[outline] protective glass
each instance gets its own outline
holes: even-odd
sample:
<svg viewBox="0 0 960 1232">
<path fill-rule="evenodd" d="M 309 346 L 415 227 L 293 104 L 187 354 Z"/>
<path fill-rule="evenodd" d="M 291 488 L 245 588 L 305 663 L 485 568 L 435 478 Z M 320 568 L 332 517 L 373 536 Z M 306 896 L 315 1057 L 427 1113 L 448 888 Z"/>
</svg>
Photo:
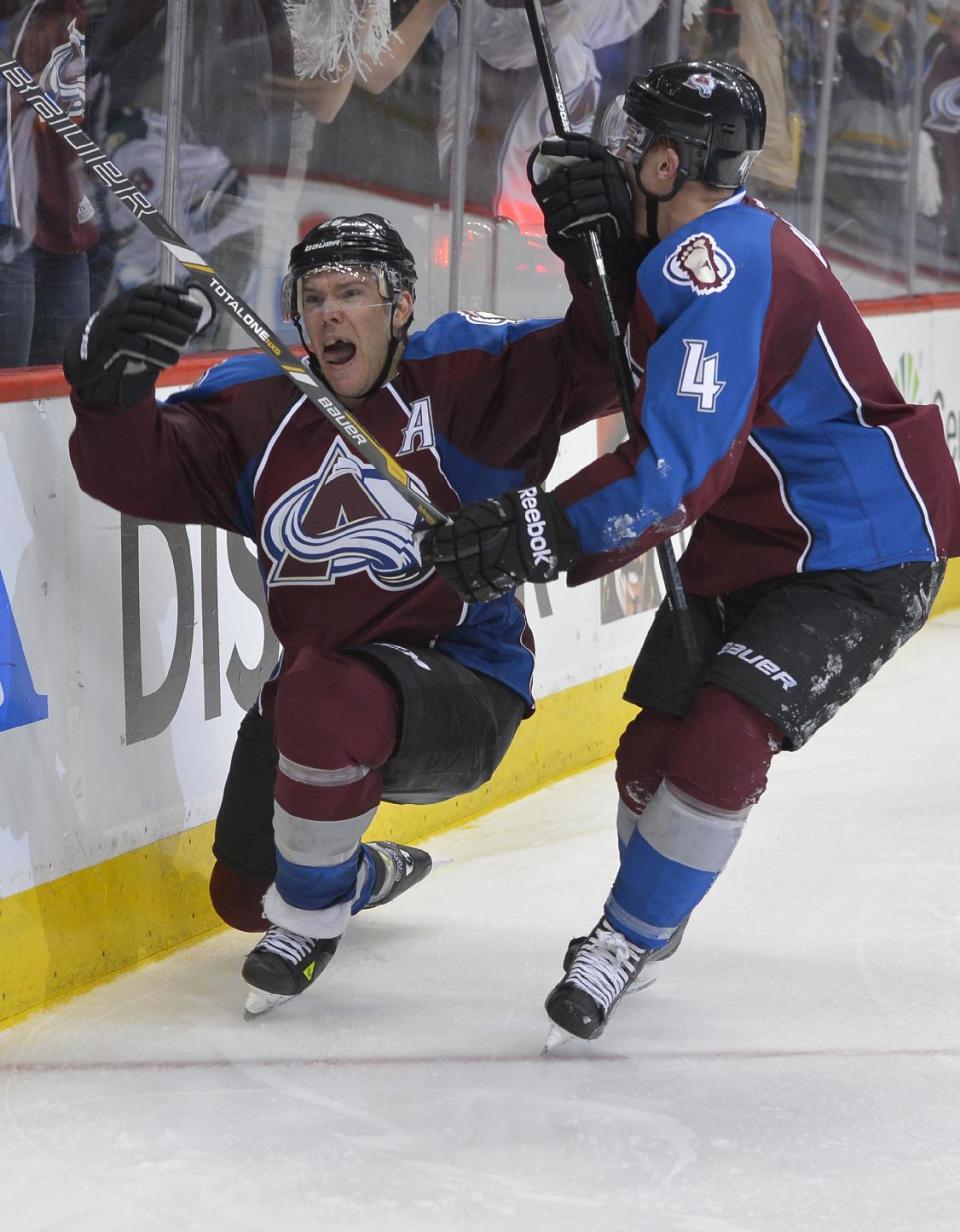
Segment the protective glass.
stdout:
<svg viewBox="0 0 960 1232">
<path fill-rule="evenodd" d="M 624 95 L 620 94 L 608 105 L 602 118 L 599 139 L 602 145 L 612 154 L 621 161 L 631 163 L 637 168 L 643 156 L 653 143 L 656 134 L 652 130 L 640 124 L 627 114 L 624 108 Z"/>
</svg>

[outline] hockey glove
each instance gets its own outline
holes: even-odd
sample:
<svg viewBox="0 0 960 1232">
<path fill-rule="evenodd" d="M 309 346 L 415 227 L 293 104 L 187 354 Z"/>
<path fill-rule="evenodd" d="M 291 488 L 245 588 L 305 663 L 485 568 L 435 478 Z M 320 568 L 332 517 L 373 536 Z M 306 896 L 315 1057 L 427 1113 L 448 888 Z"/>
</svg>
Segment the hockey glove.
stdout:
<svg viewBox="0 0 960 1232">
<path fill-rule="evenodd" d="M 584 283 L 589 282 L 592 270 L 584 229 L 594 224 L 598 228 L 601 248 L 610 275 L 615 278 L 635 269 L 643 252 L 636 239 L 633 202 L 621 163 L 599 143 L 584 136 L 546 138 L 533 150 L 526 166 L 533 195 L 543 212 L 546 236 L 550 248 Z"/>
<path fill-rule="evenodd" d="M 580 554 L 579 541 L 563 510 L 554 497 L 536 486 L 509 492 L 498 498 L 470 503 L 459 511 L 448 525 L 428 529 L 421 543 L 421 557 L 425 566 L 432 565 L 465 602 L 486 602 L 514 590 L 525 581 L 546 582 L 555 578 Z"/>
<path fill-rule="evenodd" d="M 92 407 L 130 409 L 151 395 L 161 371 L 177 362 L 199 325 L 201 306 L 181 288 L 148 284 L 119 296 L 73 331 L 67 340 L 63 363 L 64 373 L 84 403 Z"/>
</svg>

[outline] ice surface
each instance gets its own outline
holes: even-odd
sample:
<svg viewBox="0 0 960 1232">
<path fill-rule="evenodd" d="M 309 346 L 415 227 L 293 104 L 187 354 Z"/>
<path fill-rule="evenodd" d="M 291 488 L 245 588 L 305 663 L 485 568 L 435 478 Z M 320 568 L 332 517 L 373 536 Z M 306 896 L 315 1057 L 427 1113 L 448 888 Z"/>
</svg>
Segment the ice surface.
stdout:
<svg viewBox="0 0 960 1232">
<path fill-rule="evenodd" d="M 307 995 L 254 1022 L 244 1022 L 240 962 L 253 939 L 226 933 L 0 1033 L 0 1224 L 6 1232 L 301 1232 L 408 1232 L 584 1232 L 955 1232 L 960 1226 L 960 771 L 960 613 L 933 622 L 800 754 L 780 756 L 735 857 L 651 988 L 623 1001 L 605 1037 L 540 1058 L 548 1026 L 541 1003 L 559 974 L 567 939 L 595 923 L 612 875 L 615 855 L 613 768 L 603 765 L 429 844 L 447 862 L 399 902 L 357 918 L 323 979 Z"/>
</svg>

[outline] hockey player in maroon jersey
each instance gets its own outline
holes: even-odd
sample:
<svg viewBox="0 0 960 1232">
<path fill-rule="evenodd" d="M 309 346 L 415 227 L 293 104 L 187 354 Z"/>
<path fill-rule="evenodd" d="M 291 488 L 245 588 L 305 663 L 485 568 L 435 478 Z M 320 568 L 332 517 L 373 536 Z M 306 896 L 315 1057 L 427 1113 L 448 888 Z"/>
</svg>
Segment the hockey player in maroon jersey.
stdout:
<svg viewBox="0 0 960 1232">
<path fill-rule="evenodd" d="M 727 863 L 765 783 L 774 752 L 799 748 L 927 619 L 949 556 L 960 555 L 960 487 L 937 407 L 906 405 L 858 312 L 816 248 L 786 222 L 745 196 L 744 181 L 764 139 L 765 111 L 761 90 L 743 70 L 712 62 L 682 62 L 656 67 L 633 82 L 604 125 L 633 188 L 638 230 L 657 241 L 639 265 L 629 336 L 639 435 L 547 493 L 535 485 L 468 506 L 449 525 L 428 531 L 421 552 L 467 601 L 488 601 L 526 580 L 548 581 L 566 569 L 571 585 L 594 579 L 695 523 L 680 569 L 697 631 L 699 663 L 688 664 L 668 605 L 658 611 L 628 683 L 625 698 L 644 709 L 627 727 L 617 751 L 619 870 L 597 926 L 566 949 L 565 974 L 545 1003 L 556 1030 L 593 1040 L 647 963 L 675 950 L 686 920 Z M 581 187 L 591 160 L 556 163 L 574 152 L 556 139 L 542 143 L 530 166 L 549 236 L 568 238 L 592 211 Z"/>
<path fill-rule="evenodd" d="M 69 448 L 83 490 L 130 515 L 219 526 L 249 536 L 257 545 L 271 622 L 283 648 L 281 663 L 242 726 L 217 826 L 211 896 L 221 916 L 236 927 L 268 931 L 243 965 L 251 1014 L 301 993 L 331 959 L 352 914 L 394 898 L 429 872 L 430 856 L 400 843 L 361 842 L 381 800 L 428 803 L 471 790 L 490 778 L 532 702 L 533 643 L 514 595 L 469 608 L 418 557 L 414 509 L 334 432 L 330 424 L 267 357 L 234 357 L 161 405 L 153 397 L 158 372 L 175 361 L 197 325 L 197 308 L 178 288 L 147 286 L 117 298 L 72 338 L 64 359 L 78 421 Z M 572 303 L 565 319 L 512 322 L 480 314 L 448 314 L 410 337 L 416 275 L 413 257 L 387 221 L 370 214 L 322 222 L 293 249 L 283 295 L 286 314 L 300 329 L 313 368 L 440 509 L 546 478 L 562 433 L 612 408 L 614 395 L 603 338 L 587 286 L 571 276 Z M 629 262 L 635 241 L 628 227 L 610 232 L 609 259 Z M 621 279 L 622 304 L 629 305 L 630 279 Z"/>
</svg>

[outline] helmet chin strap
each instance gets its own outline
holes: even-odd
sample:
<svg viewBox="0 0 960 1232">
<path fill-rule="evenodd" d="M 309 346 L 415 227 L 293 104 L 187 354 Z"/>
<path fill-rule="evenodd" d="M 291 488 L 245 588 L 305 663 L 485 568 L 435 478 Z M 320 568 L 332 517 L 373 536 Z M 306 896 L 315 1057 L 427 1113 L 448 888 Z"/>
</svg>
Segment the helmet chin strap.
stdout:
<svg viewBox="0 0 960 1232">
<path fill-rule="evenodd" d="M 394 328 L 393 319 L 399 300 L 393 299 L 390 305 L 390 323 L 391 339 L 384 364 L 376 378 L 367 390 L 360 397 L 367 398 L 379 390 L 385 382 L 392 368 L 398 350 L 401 345 L 405 341 L 412 322 L 412 314 L 398 331 Z"/>
<path fill-rule="evenodd" d="M 658 229 L 658 215 L 659 199 L 648 195 L 644 194 L 645 202 L 646 226 L 647 238 L 658 243 L 660 239 Z"/>
<path fill-rule="evenodd" d="M 655 242 L 659 242 L 660 238 L 658 228 L 658 213 L 659 205 L 670 201 L 677 195 L 688 177 L 682 170 L 678 169 L 672 189 L 667 193 L 659 195 L 648 192 L 641 184 L 638 174 L 636 178 L 637 187 L 645 202 L 645 216 L 647 237 Z"/>
</svg>

